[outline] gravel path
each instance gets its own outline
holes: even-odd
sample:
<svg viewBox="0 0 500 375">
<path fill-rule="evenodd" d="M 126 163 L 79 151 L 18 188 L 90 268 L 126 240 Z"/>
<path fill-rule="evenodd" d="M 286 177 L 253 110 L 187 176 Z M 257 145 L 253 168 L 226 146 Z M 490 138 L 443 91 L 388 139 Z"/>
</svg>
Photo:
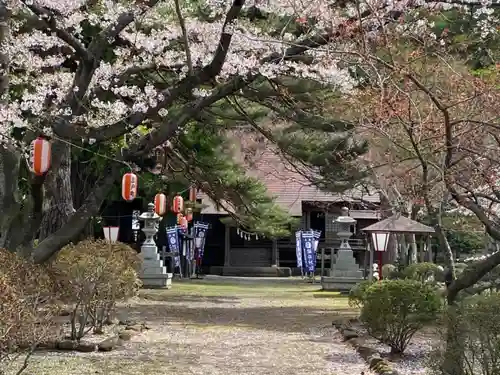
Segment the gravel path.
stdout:
<svg viewBox="0 0 500 375">
<path fill-rule="evenodd" d="M 236 292 L 231 295 L 205 296 L 153 291 L 151 295 L 137 300 L 129 307 L 121 311 L 121 318 L 146 321 L 151 329 L 135 337 L 122 348 L 109 353 L 52 354 L 32 359 L 37 363 L 28 373 L 39 375 L 60 373 L 65 375 L 116 374 L 130 375 L 141 374 L 169 375 L 174 374 L 215 375 L 277 375 L 281 374 L 294 375 L 370 375 L 365 362 L 347 345 L 341 342 L 339 334 L 331 325 L 333 314 L 333 299 L 315 299 L 311 295 L 301 296 L 302 291 L 285 295 L 278 293 L 273 295 L 251 294 L 242 295 Z"/>
<path fill-rule="evenodd" d="M 393 369 L 402 375 L 422 375 L 427 374 L 430 370 L 426 367 L 428 364 L 428 357 L 433 349 L 433 345 L 435 344 L 435 338 L 431 338 L 427 335 L 422 335 L 417 333 L 413 338 L 412 341 L 405 350 L 405 355 L 401 358 L 391 360 Z M 373 339 L 366 339 L 369 346 L 377 350 L 383 356 L 390 356 L 390 347 L 380 343 Z"/>
<path fill-rule="evenodd" d="M 271 375 L 280 374 L 309 375 L 313 373 L 317 375 L 360 375 L 363 371 L 368 374 L 366 365 L 354 351 L 340 341 L 340 336 L 331 325 L 331 316 L 325 311 L 317 311 L 313 315 L 307 306 L 292 306 L 283 301 L 258 298 L 245 298 L 236 302 L 232 301 L 221 306 L 221 302 L 176 302 L 160 307 L 151 308 L 150 315 L 156 308 L 155 315 L 166 313 L 168 323 L 151 331 L 134 343 L 136 355 L 147 357 L 154 360 L 166 360 L 170 362 L 164 372 L 186 371 L 190 374 L 202 375 L 211 374 Z"/>
</svg>

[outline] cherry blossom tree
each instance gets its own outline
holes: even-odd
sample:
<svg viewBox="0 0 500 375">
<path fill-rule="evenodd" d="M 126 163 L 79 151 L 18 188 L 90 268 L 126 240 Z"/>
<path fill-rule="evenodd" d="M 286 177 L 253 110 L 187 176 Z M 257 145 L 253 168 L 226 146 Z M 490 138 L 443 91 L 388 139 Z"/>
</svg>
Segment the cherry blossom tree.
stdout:
<svg viewBox="0 0 500 375">
<path fill-rule="evenodd" d="M 294 3 L 247 4 L 243 1 L 223 2 L 212 1 L 187 3 L 154 1 L 115 2 L 111 1 L 2 1 L 0 6 L 1 24 L 2 101 L 0 111 L 0 122 L 2 126 L 3 212 L 29 212 L 29 215 L 4 215 L 1 240 L 12 249 L 21 244 L 30 253 L 30 244 L 42 221 L 41 240 L 34 254 L 36 262 L 42 262 L 78 234 L 91 216 L 96 213 L 112 184 L 119 180 L 122 166 L 138 166 L 151 152 L 182 132 L 202 111 L 220 100 L 245 88 L 282 75 L 313 79 L 347 91 L 354 83 L 347 70 L 337 67 L 335 60 L 319 49 L 338 37 L 338 27 L 348 18 L 336 16 L 340 9 L 321 3 L 299 7 Z M 69 160 L 71 148 L 115 140 L 133 132 L 141 124 L 150 128 L 146 135 L 130 137 L 134 140 L 112 157 L 103 176 L 78 210 L 74 212 L 69 181 Z M 27 171 L 25 146 L 39 134 L 51 139 L 53 151 L 52 168 L 46 176 L 34 177 Z M 22 199 L 14 182 L 21 173 L 27 176 L 31 199 Z M 314 21 L 314 28 L 308 27 L 297 15 L 307 17 L 322 16 Z M 283 23 L 277 27 L 269 24 L 268 17 L 276 13 Z M 19 227 L 30 228 L 26 231 L 19 231 Z"/>
<path fill-rule="evenodd" d="M 367 48 L 382 37 L 388 25 L 396 25 L 403 15 L 413 14 L 423 8 L 432 14 L 435 2 L 384 1 L 334 2 L 318 0 L 305 3 L 291 0 L 275 1 L 175 1 L 39 0 L 1 0 L 0 5 L 0 86 L 1 90 L 0 117 L 2 142 L 0 182 L 4 215 L 0 229 L 2 245 L 12 248 L 20 247 L 31 255 L 31 244 L 41 225 L 40 241 L 33 254 L 35 261 L 43 262 L 76 236 L 97 211 L 113 184 L 120 179 L 123 168 L 140 169 L 144 161 L 157 149 L 169 144 L 177 152 L 178 143 L 168 141 L 177 139 L 192 126 L 203 126 L 203 115 L 215 105 L 241 94 L 252 101 L 262 85 L 271 84 L 277 91 L 284 76 L 316 81 L 342 95 L 358 91 L 365 77 L 358 70 L 360 53 L 366 55 Z M 101 178 L 76 212 L 72 204 L 69 177 L 71 148 L 115 141 L 127 137 L 127 144 L 109 159 Z M 35 137 L 40 135 L 51 139 L 53 150 L 52 168 L 46 176 L 32 176 L 26 162 L 26 145 Z M 304 149 L 286 142 L 281 145 L 299 156 Z M 26 182 L 28 194 L 24 197 L 15 182 L 20 179 Z M 471 2 L 452 1 L 448 6 L 469 6 L 482 4 Z M 304 114 L 290 111 L 286 116 L 294 121 Z M 138 126 L 147 127 L 147 132 L 137 132 Z M 271 104 L 260 97 L 260 103 Z"/>
</svg>

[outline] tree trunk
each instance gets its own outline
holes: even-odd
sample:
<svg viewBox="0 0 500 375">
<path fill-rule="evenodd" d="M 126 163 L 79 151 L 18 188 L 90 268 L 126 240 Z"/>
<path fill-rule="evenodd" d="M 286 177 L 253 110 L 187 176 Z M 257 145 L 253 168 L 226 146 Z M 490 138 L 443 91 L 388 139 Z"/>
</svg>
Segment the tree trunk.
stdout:
<svg viewBox="0 0 500 375">
<path fill-rule="evenodd" d="M 463 334 L 459 322 L 457 309 L 454 301 L 449 304 L 446 319 L 446 347 L 441 367 L 441 371 L 443 375 L 464 375 L 463 364 L 463 347 L 461 338 Z"/>
<path fill-rule="evenodd" d="M 103 173 L 104 177 L 101 181 L 97 182 L 94 188 L 82 205 L 59 230 L 49 236 L 39 243 L 35 250 L 33 257 L 35 263 L 42 263 L 47 261 L 63 247 L 70 242 L 76 239 L 87 224 L 91 217 L 98 213 L 105 198 L 112 188 L 114 183 L 120 178 L 120 165 L 114 163 L 113 167 L 109 166 L 107 170 Z"/>
<path fill-rule="evenodd" d="M 441 368 L 443 375 L 463 375 L 463 348 L 461 344 L 461 332 L 457 314 L 456 301 L 457 294 L 453 294 L 447 293 L 447 299 L 448 309 L 446 327 L 446 347 Z M 440 213 L 433 212 L 431 216 L 431 220 L 435 230 L 435 234 L 439 241 L 440 249 L 444 254 L 449 278 L 451 282 L 456 279 L 455 268 L 455 263 L 453 253 L 448 241 L 442 225 Z M 447 283 L 447 290 L 450 284 Z"/>
<path fill-rule="evenodd" d="M 21 153 L 16 151 L 13 147 L 6 145 L 0 145 L 0 210 L 1 214 L 0 221 L 0 248 L 4 248 L 15 251 L 22 242 L 26 220 L 26 203 L 28 202 L 22 202 L 18 184 L 19 178 L 21 158 Z"/>
<path fill-rule="evenodd" d="M 42 222 L 40 226 L 39 241 L 43 240 L 60 229 L 65 224 L 74 213 L 71 180 L 71 148 L 68 144 L 60 142 L 54 142 L 52 148 L 52 153 L 57 154 L 58 163 L 52 165 L 50 170 L 47 175 L 45 183 L 45 196 Z"/>
</svg>

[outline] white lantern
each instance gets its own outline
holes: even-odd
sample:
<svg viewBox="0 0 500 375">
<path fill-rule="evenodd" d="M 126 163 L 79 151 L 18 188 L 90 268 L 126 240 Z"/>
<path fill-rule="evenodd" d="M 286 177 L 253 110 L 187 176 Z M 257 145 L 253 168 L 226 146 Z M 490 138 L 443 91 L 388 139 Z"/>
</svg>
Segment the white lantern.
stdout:
<svg viewBox="0 0 500 375">
<path fill-rule="evenodd" d="M 389 233 L 382 233 L 378 232 L 380 233 L 372 233 L 371 235 L 374 248 L 375 251 L 386 251 L 388 243 L 389 235 Z"/>
</svg>

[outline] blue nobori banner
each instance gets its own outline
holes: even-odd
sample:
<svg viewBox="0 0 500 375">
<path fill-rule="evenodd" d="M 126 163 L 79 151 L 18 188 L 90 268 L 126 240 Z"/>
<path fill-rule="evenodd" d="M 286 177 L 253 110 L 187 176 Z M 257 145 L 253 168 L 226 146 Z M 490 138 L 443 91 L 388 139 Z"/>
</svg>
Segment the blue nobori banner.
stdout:
<svg viewBox="0 0 500 375">
<path fill-rule="evenodd" d="M 316 267 L 316 261 L 314 245 L 314 236 L 312 231 L 303 231 L 301 236 L 302 238 L 302 243 L 303 253 L 305 262 L 305 267 L 308 272 L 314 272 Z"/>
<path fill-rule="evenodd" d="M 295 234 L 296 238 L 296 249 L 297 267 L 300 268 L 302 271 L 303 267 L 303 260 L 302 253 L 303 255 L 302 246 L 302 233 L 301 231 L 297 231 Z"/>
<path fill-rule="evenodd" d="M 180 251 L 179 231 L 177 226 L 173 226 L 175 227 L 170 227 L 166 228 L 166 229 L 168 244 L 170 252 L 177 253 L 181 252 Z M 176 267 L 180 267 L 180 256 L 178 255 L 174 257 L 174 266 Z"/>
</svg>

